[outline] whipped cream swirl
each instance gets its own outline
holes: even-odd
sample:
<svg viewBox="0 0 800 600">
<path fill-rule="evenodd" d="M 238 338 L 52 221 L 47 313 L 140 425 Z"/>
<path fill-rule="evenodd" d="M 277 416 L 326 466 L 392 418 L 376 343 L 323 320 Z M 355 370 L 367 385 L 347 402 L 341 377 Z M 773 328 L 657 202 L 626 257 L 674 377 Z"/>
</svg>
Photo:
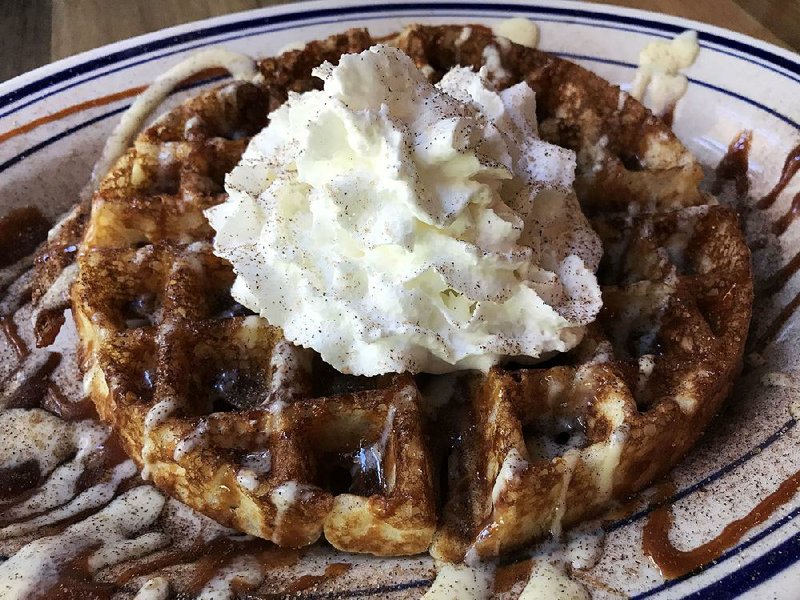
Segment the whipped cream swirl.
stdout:
<svg viewBox="0 0 800 600">
<path fill-rule="evenodd" d="M 227 201 L 205 212 L 216 232 L 215 253 L 233 263 L 237 276 L 232 292 L 235 299 L 282 329 L 288 340 L 316 351 L 340 372 L 365 375 L 407 371 L 440 373 L 461 369 L 486 369 L 509 357 L 538 358 L 575 347 L 602 304 L 595 273 L 602 252 L 600 242 L 582 213 L 573 191 L 575 153 L 538 139 L 534 93 L 525 82 L 497 92 L 484 73 L 456 67 L 433 86 L 407 55 L 391 46 L 377 45 L 359 54 L 343 55 L 337 67 L 325 62 L 312 73 L 324 81 L 323 90 L 290 95 L 288 101 L 270 115 L 270 124 L 252 139 L 239 164 L 226 178 Z"/>
</svg>

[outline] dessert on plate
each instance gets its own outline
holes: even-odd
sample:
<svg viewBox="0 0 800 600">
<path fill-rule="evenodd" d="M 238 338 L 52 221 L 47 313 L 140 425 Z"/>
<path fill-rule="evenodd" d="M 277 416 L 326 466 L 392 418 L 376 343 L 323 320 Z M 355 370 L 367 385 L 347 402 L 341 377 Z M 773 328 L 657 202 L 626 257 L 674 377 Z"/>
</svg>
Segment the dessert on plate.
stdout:
<svg viewBox="0 0 800 600">
<path fill-rule="evenodd" d="M 123 133 L 112 140 L 121 154 L 98 179 L 96 188 L 50 236 L 36 274 L 37 334 L 42 342 L 53 341 L 65 303 L 65 281 L 78 333 L 84 385 L 101 419 L 111 425 L 125 452 L 158 489 L 225 526 L 287 548 L 302 548 L 323 539 L 340 551 L 391 557 L 428 553 L 442 561 L 476 565 L 513 552 L 592 517 L 658 479 L 685 455 L 718 411 L 740 369 L 753 298 L 749 253 L 735 213 L 698 189 L 703 170 L 668 127 L 628 94 L 573 63 L 502 38 L 483 26 L 412 26 L 381 40 L 355 29 L 252 64 L 233 55 L 207 55 L 213 66 L 227 66 L 238 80 L 201 92 L 145 127 L 128 148 Z M 78 245 L 75 263 L 61 249 Z"/>
</svg>

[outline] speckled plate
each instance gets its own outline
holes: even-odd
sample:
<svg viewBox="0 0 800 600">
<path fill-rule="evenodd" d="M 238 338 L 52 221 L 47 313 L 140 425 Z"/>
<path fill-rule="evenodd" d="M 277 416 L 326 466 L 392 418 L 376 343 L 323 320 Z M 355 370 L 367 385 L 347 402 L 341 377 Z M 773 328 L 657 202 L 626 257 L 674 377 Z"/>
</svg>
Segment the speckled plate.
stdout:
<svg viewBox="0 0 800 600">
<path fill-rule="evenodd" d="M 800 176 L 791 179 L 770 207 L 758 203 L 779 181 L 786 157 L 800 142 L 800 56 L 739 34 L 695 22 L 645 12 L 579 2 L 487 3 L 456 2 L 378 3 L 339 1 L 287 5 L 194 23 L 113 44 L 43 67 L 0 85 L 0 216 L 15 208 L 35 203 L 51 218 L 73 203 L 116 120 L 138 88 L 195 49 L 217 44 L 259 57 L 274 54 L 286 46 L 361 25 L 379 36 L 411 23 L 490 23 L 513 16 L 526 16 L 540 25 L 540 48 L 577 62 L 619 85 L 631 81 L 640 48 L 656 38 L 669 38 L 686 29 L 698 30 L 701 51 L 694 65 L 686 71 L 690 88 L 675 110 L 674 131 L 709 169 L 708 183 L 714 182 L 714 169 L 741 130 L 753 130 L 749 166 L 751 222 L 764 221 L 752 239 L 767 231 L 770 243 L 753 250 L 758 295 L 745 371 L 726 407 L 696 449 L 671 475 L 671 485 L 648 491 L 615 516 L 582 529 L 566 541 L 584 549 L 577 578 L 596 598 L 800 598 L 800 507 L 800 495 L 796 494 L 800 456 L 800 409 L 800 353 L 796 342 L 800 321 L 794 310 L 800 305 L 800 278 L 794 273 L 800 263 L 800 224 L 793 221 L 794 212 L 800 212 Z M 307 597 L 420 597 L 435 573 L 430 559 L 379 560 L 337 556 L 354 566 L 348 572 L 305 593 Z M 736 521 L 741 527 L 740 535 L 690 576 L 667 580 L 641 549 L 643 527 L 666 514 L 659 506 L 672 507 L 671 542 L 686 551 L 711 540 Z M 301 559 L 303 572 L 323 571 L 333 552 L 319 547 Z M 0 380 L 8 370 L 8 349 L 0 338 Z M 760 512 L 769 517 L 751 528 L 741 520 Z M 167 104 L 172 106 L 192 91 L 185 91 L 172 96 Z"/>
</svg>

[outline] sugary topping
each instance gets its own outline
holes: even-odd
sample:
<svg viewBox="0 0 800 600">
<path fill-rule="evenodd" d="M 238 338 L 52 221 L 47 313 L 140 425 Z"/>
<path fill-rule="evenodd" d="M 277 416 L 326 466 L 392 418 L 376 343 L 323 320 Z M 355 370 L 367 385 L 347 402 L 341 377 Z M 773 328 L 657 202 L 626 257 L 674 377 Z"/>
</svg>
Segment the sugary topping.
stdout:
<svg viewBox="0 0 800 600">
<path fill-rule="evenodd" d="M 699 51 L 697 32 L 689 30 L 682 33 L 669 41 L 658 40 L 650 43 L 640 52 L 638 69 L 630 90 L 631 96 L 645 103 L 656 115 L 663 115 L 672 109 L 687 89 L 688 79 L 679 72 L 693 64 Z"/>
<path fill-rule="evenodd" d="M 291 95 L 289 101 L 272 114 L 270 124 L 252 140 L 240 163 L 227 178 L 228 201 L 206 212 L 217 233 L 214 252 L 232 262 L 238 276 L 233 289 L 234 299 L 281 327 L 289 341 L 317 350 L 326 361 L 342 372 L 371 375 L 388 372 L 443 372 L 466 368 L 486 369 L 509 356 L 536 357 L 574 347 L 601 306 L 600 292 L 594 275 L 601 251 L 600 243 L 581 212 L 572 189 L 575 154 L 537 139 L 534 93 L 524 82 L 499 92 L 488 83 L 486 73 L 455 67 L 435 86 L 397 49 L 378 45 L 360 54 L 344 55 L 336 68 L 326 62 L 313 72 L 324 81 L 324 90 Z"/>
</svg>

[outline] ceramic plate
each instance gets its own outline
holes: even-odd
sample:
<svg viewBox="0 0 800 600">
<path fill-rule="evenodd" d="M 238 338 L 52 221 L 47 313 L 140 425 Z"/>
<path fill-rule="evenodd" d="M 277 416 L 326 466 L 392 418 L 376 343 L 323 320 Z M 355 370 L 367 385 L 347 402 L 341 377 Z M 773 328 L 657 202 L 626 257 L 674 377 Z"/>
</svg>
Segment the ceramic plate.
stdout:
<svg viewBox="0 0 800 600">
<path fill-rule="evenodd" d="M 771 223 L 788 214 L 763 248 L 754 248 L 753 259 L 759 292 L 744 373 L 724 411 L 691 454 L 671 474 L 671 491 L 660 505 L 671 507 L 673 522 L 670 537 L 675 546 L 686 551 L 704 544 L 733 524 L 742 536 L 689 576 L 667 580 L 641 549 L 642 531 L 658 505 L 651 489 L 619 513 L 567 537 L 566 543 L 574 545 L 578 579 L 596 598 L 800 598 L 800 495 L 795 494 L 800 466 L 800 428 L 797 424 L 800 389 L 800 353 L 795 342 L 799 332 L 800 278 L 794 273 L 800 261 L 800 225 L 791 218 L 800 208 L 800 175 L 789 182 L 769 209 L 755 207 L 780 179 L 786 157 L 800 141 L 800 57 L 783 49 L 719 28 L 657 14 L 579 2 L 552 2 L 492 4 L 463 2 L 367 3 L 340 1 L 284 5 L 185 25 L 110 45 L 49 65 L 0 85 L 0 214 L 34 203 L 52 218 L 72 204 L 105 140 L 137 89 L 196 49 L 216 44 L 259 57 L 276 54 L 284 47 L 355 27 L 365 27 L 378 36 L 412 23 L 490 23 L 513 16 L 526 16 L 540 27 L 540 48 L 575 61 L 616 84 L 631 82 L 640 49 L 653 40 L 670 38 L 687 29 L 698 30 L 701 52 L 686 74 L 690 84 L 674 115 L 674 131 L 708 168 L 708 184 L 714 181 L 714 168 L 743 129 L 753 131 L 748 173 L 752 211 Z M 266 576 L 296 580 L 301 574 L 322 573 L 331 560 L 352 565 L 343 576 L 331 577 L 298 594 L 310 597 L 420 597 L 435 573 L 430 559 L 377 560 L 338 555 L 318 547 L 293 566 Z M 0 335 L 0 378 L 11 370 L 10 349 Z M 172 95 L 164 109 L 182 100 L 191 90 Z M 754 526 L 743 521 L 754 515 L 769 516 Z"/>
</svg>

